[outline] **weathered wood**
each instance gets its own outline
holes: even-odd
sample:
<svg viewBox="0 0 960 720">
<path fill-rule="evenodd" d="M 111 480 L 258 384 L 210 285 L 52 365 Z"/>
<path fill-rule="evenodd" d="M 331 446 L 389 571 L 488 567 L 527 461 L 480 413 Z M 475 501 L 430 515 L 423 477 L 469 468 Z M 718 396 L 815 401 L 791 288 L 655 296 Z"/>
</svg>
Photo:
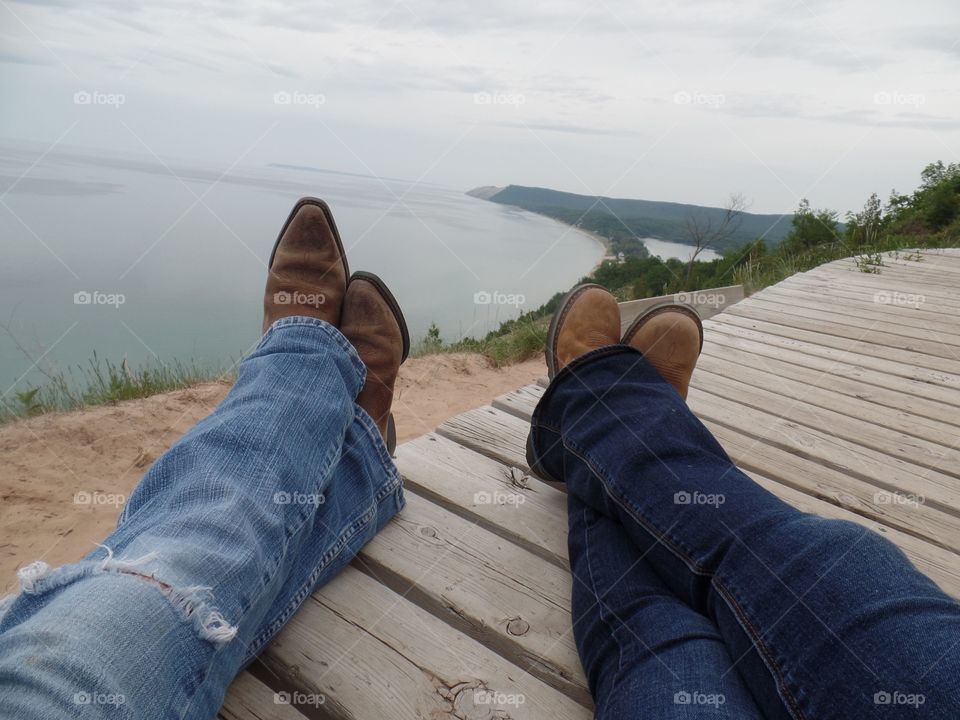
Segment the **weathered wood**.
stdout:
<svg viewBox="0 0 960 720">
<path fill-rule="evenodd" d="M 508 466 L 437 434 L 431 433 L 397 447 L 397 463 L 404 478 L 405 486 L 452 512 L 459 514 L 563 569 L 568 568 L 566 537 L 566 494 L 515 467 Z M 501 507 L 492 503 L 478 502 L 478 494 L 493 491 L 521 493 L 525 499 L 521 512 L 503 513 Z"/>
<path fill-rule="evenodd" d="M 814 508 L 819 515 L 850 520 L 880 531 L 904 550 L 912 560 L 954 596 L 960 597 L 960 556 L 953 550 L 930 542 L 920 535 L 924 532 L 940 533 L 958 540 L 955 520 L 941 513 L 927 511 L 924 517 L 913 517 L 909 511 L 915 508 L 885 504 L 877 494 L 879 489 L 864 481 L 849 481 L 844 474 L 821 467 L 816 462 L 805 460 L 779 448 L 769 446 L 709 420 L 705 423 L 717 437 L 731 456 L 747 473 L 777 495 L 794 504 L 798 498 L 804 501 L 803 509 Z M 470 425 L 474 436 L 487 432 L 497 436 L 498 445 L 511 441 L 519 448 L 525 440 L 525 434 L 515 433 L 505 436 L 498 426 L 498 419 L 488 412 L 476 417 Z M 518 400 L 515 407 L 520 408 L 525 401 L 532 412 L 530 397 L 536 393 L 535 386 L 527 386 L 523 401 Z M 755 467 L 744 468 L 740 458 L 758 457 Z M 805 482 L 801 485 L 781 482 L 784 477 L 799 478 Z M 903 525 L 903 531 L 891 525 Z"/>
<path fill-rule="evenodd" d="M 840 272 L 824 272 L 818 268 L 796 276 L 796 281 L 805 281 L 829 288 L 848 288 L 871 289 L 875 292 L 882 291 L 894 291 L 908 294 L 922 294 L 930 301 L 948 308 L 956 308 L 960 303 L 960 297 L 946 287 L 930 285 L 915 277 L 887 273 L 874 275 L 848 271 Z"/>
<path fill-rule="evenodd" d="M 791 330 L 798 329 L 839 338 L 857 346 L 868 345 L 876 352 L 884 352 L 888 348 L 916 353 L 919 357 L 918 364 L 955 373 L 960 373 L 959 349 L 934 340 L 913 339 L 879 329 L 873 329 L 873 323 L 864 323 L 865 327 L 856 327 L 829 320 L 811 313 L 809 318 L 789 312 L 782 305 L 772 309 L 760 302 L 748 299 L 728 309 L 729 314 L 740 317 L 774 323 Z"/>
<path fill-rule="evenodd" d="M 879 345 L 872 342 L 865 336 L 869 333 L 861 333 L 862 337 L 852 333 L 838 336 L 807 327 L 801 327 L 796 323 L 787 324 L 784 316 L 773 313 L 748 310 L 749 315 L 735 315 L 731 312 L 724 315 L 723 324 L 755 330 L 764 334 L 804 341 L 810 344 L 840 350 L 842 354 L 862 355 L 901 364 L 907 366 L 896 369 L 896 373 L 910 378 L 920 373 L 933 382 L 960 388 L 960 362 L 943 357 L 938 357 L 913 350 Z M 937 372 L 922 374 L 923 369 Z M 808 326 L 819 326 L 815 323 L 803 323 Z"/>
<path fill-rule="evenodd" d="M 900 459 L 910 464 L 939 471 L 960 478 L 960 451 L 953 447 L 958 439 L 958 428 L 929 421 L 921 425 L 911 414 L 879 407 L 863 401 L 839 396 L 821 385 L 797 383 L 773 373 L 766 373 L 712 356 L 704 356 L 698 365 L 696 387 L 741 405 L 776 415 L 780 418 L 812 428 L 821 428 L 831 436 L 843 439 Z M 955 498 L 960 508 L 960 494 Z M 960 482 L 949 482 L 958 486 Z"/>
<path fill-rule="evenodd" d="M 530 472 L 525 455 L 525 440 L 529 427 L 529 423 L 487 405 L 467 412 L 450 419 L 437 428 L 436 433 L 508 465 Z M 517 443 L 517 437 L 522 437 L 524 441 Z"/>
<path fill-rule="evenodd" d="M 503 715 L 537 720 L 586 720 L 592 712 L 531 675 L 528 668 L 538 660 L 530 657 L 528 665 L 518 667 L 355 568 L 348 567 L 332 581 L 309 598 L 271 644 L 262 659 L 272 673 L 304 693 L 321 695 L 326 699 L 319 711 L 332 720 L 365 720 L 369 718 L 448 718 L 452 720 L 478 720 L 491 718 L 498 709 Z M 522 700 L 522 704 L 482 704 L 483 699 Z"/>
<path fill-rule="evenodd" d="M 289 703 L 296 698 L 285 691 L 277 692 L 268 687 L 248 672 L 244 671 L 239 674 L 229 688 L 218 716 L 221 720 L 306 720 L 305 716 Z"/>
<path fill-rule="evenodd" d="M 912 361 L 910 353 L 888 350 L 880 356 L 868 354 L 866 348 L 833 338 L 803 331 L 780 335 L 776 332 L 788 332 L 784 327 L 725 315 L 722 323 L 705 324 L 707 339 L 705 346 L 716 333 L 764 345 L 769 349 L 768 354 L 779 353 L 782 349 L 802 356 L 802 362 L 819 363 L 827 362 L 837 374 L 846 372 L 848 377 L 857 378 L 856 369 L 860 368 L 896 378 L 904 378 L 913 382 L 909 391 L 917 396 L 950 404 L 956 404 L 956 393 L 960 393 L 960 375 L 916 366 Z M 864 383 L 872 379 L 878 383 L 876 375 L 864 374 Z M 751 351 L 763 352 L 752 346 Z"/>
<path fill-rule="evenodd" d="M 791 298 L 784 298 L 764 293 L 744 301 L 744 305 L 766 309 L 779 314 L 827 322 L 837 325 L 852 327 L 861 332 L 866 329 L 897 337 L 898 346 L 913 345 L 915 340 L 938 345 L 949 345 L 953 348 L 940 348 L 946 353 L 945 357 L 952 357 L 952 352 L 960 352 L 960 337 L 956 333 L 958 329 L 955 323 L 942 323 L 935 325 L 914 317 L 911 325 L 908 318 L 892 320 L 887 315 L 850 307 L 845 313 L 843 306 L 834 308 L 830 302 L 825 303 L 817 301 L 797 301 Z"/>
<path fill-rule="evenodd" d="M 954 338 L 960 333 L 960 324 L 954 316 L 944 314 L 942 309 L 923 310 L 925 302 L 918 297 L 914 297 L 915 305 L 908 304 L 909 298 L 884 295 L 876 302 L 870 297 L 855 293 L 845 293 L 833 290 L 828 297 L 822 299 L 801 288 L 780 284 L 764 291 L 762 297 L 764 301 L 827 312 L 845 319 L 845 324 L 851 324 L 850 320 L 858 321 L 862 327 L 864 319 L 881 320 L 892 325 L 921 328 Z"/>
<path fill-rule="evenodd" d="M 746 377 L 764 387 L 784 381 L 787 394 L 793 397 L 798 386 L 827 386 L 835 400 L 827 399 L 831 407 L 843 412 L 856 411 L 847 399 L 864 401 L 862 417 L 871 417 L 874 410 L 870 405 L 874 404 L 892 409 L 904 421 L 895 425 L 907 431 L 913 422 L 914 433 L 924 437 L 927 426 L 939 433 L 949 432 L 955 440 L 960 430 L 960 391 L 942 387 L 933 387 L 921 382 L 873 371 L 858 365 L 844 363 L 760 343 L 733 335 L 710 331 L 698 365 L 716 360 L 739 364 L 742 369 L 728 377 Z M 921 393 L 938 399 L 926 399 Z"/>
<path fill-rule="evenodd" d="M 587 706 L 591 701 L 572 635 L 570 611 L 571 583 L 570 573 L 515 545 L 499 536 L 408 491 L 406 508 L 362 549 L 355 564 L 376 579 L 517 665 L 530 665 L 528 672 Z M 502 515 L 523 515 L 525 495 L 517 490 L 505 491 L 493 486 L 486 492 Z M 538 658 L 535 664 L 529 664 L 529 658 Z"/>
<path fill-rule="evenodd" d="M 711 317 L 721 312 L 726 308 L 744 298 L 744 290 L 742 285 L 736 285 L 690 292 L 685 292 L 629 301 L 620 304 L 621 320 L 621 326 L 624 330 L 636 317 L 649 308 L 664 302 L 677 302 L 691 306 L 696 310 L 702 319 Z"/>
</svg>

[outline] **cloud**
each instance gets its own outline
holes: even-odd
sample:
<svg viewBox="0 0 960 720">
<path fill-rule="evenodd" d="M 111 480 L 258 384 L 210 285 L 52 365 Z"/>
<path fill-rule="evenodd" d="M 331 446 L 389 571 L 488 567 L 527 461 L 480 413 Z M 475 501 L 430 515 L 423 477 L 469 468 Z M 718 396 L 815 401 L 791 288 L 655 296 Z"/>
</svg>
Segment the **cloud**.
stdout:
<svg viewBox="0 0 960 720">
<path fill-rule="evenodd" d="M 485 123 L 491 126 L 532 131 L 541 131 L 593 136 L 628 137 L 643 137 L 643 133 L 634 130 L 611 128 L 603 128 L 561 123 L 543 123 L 533 122 L 529 123 L 503 121 L 497 122 Z"/>
<path fill-rule="evenodd" d="M 48 65 L 49 63 L 34 56 L 30 55 L 7 52 L 0 52 L 0 63 L 4 63 L 24 65 Z"/>
</svg>

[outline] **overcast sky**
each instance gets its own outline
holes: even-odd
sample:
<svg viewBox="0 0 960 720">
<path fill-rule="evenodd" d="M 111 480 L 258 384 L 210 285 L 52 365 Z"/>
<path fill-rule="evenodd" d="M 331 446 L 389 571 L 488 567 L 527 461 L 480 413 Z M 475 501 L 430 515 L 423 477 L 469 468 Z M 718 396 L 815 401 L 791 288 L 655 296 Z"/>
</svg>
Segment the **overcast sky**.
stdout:
<svg viewBox="0 0 960 720">
<path fill-rule="evenodd" d="M 960 154 L 960 9 L 954 0 L 864 1 L 585 0 L 459 2 L 448 0 L 251 2 L 247 0 L 0 0 L 0 140 L 108 149 L 200 163 L 215 169 L 277 162 L 420 180 L 467 189 L 479 185 L 540 185 L 574 192 L 720 205 L 731 192 L 743 192 L 759 212 L 791 211 L 801 196 L 842 211 L 861 206 L 870 191 L 913 190 L 923 166 L 933 160 L 957 161 Z"/>
</svg>

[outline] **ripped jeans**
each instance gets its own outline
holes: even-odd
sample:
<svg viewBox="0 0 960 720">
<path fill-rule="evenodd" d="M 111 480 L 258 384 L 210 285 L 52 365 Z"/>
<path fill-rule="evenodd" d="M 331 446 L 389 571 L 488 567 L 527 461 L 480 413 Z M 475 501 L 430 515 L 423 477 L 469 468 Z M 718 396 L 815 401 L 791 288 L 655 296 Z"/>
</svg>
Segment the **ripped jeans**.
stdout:
<svg viewBox="0 0 960 720">
<path fill-rule="evenodd" d="M 235 673 L 252 661 L 313 590 L 331 579 L 404 504 L 401 480 L 373 420 L 354 402 L 365 380 L 366 368 L 347 339 L 329 324 L 312 318 L 290 317 L 276 321 L 240 368 L 237 382 L 218 408 L 180 439 L 153 465 L 129 499 L 114 532 L 81 562 L 54 569 L 39 561 L 19 570 L 20 592 L 0 605 L 0 717 L 33 720 L 81 717 L 140 720 L 215 717 Z"/>
</svg>

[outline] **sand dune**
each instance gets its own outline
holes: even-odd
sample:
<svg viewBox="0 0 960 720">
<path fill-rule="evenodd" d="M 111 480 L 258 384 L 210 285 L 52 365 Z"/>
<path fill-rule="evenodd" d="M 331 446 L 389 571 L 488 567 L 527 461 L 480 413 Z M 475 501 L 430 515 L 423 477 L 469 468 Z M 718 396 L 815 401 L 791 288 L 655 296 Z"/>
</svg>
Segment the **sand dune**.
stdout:
<svg viewBox="0 0 960 720">
<path fill-rule="evenodd" d="M 0 469 L 0 595 L 16 590 L 15 569 L 39 558 L 54 566 L 81 558 L 110 533 L 124 501 L 153 461 L 198 420 L 209 413 L 229 390 L 228 382 L 207 384 L 132 401 L 74 412 L 51 414 L 0 426 L 0 454 L 5 458 Z M 490 401 L 497 395 L 529 383 L 546 372 L 540 359 L 496 370 L 480 355 L 448 354 L 410 359 L 401 370 L 394 409 L 400 442 L 430 431 L 447 418 Z"/>
</svg>

